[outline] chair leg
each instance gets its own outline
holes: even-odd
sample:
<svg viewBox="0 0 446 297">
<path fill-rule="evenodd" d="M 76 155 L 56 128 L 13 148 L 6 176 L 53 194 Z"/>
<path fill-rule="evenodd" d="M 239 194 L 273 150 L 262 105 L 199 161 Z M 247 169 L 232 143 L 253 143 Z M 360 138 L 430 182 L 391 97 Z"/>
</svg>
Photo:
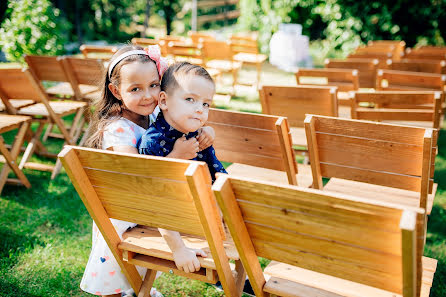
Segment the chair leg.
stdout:
<svg viewBox="0 0 446 297">
<path fill-rule="evenodd" d="M 33 137 L 26 147 L 24 154 L 19 165 L 19 169 L 23 169 L 24 166 L 29 159 L 32 155 L 38 143 L 40 143 L 40 136 L 42 132 L 44 127 L 43 122 L 40 122 L 38 127 Z"/>
<path fill-rule="evenodd" d="M 242 294 L 246 279 L 246 272 L 242 264 L 241 260 L 237 260 L 236 262 L 235 260 L 235 269 L 237 273 L 236 280 L 236 287 L 238 294 L 238 296 L 242 296 Z"/>
<path fill-rule="evenodd" d="M 43 136 L 42 141 L 45 141 L 43 142 L 47 141 L 48 138 L 51 133 L 53 128 L 53 124 L 51 123 L 49 123 L 45 132 Z"/>
<path fill-rule="evenodd" d="M 258 91 L 259 89 L 261 77 L 261 71 L 262 65 L 261 63 L 257 63 L 256 65 L 257 71 L 257 76 L 256 85 Z"/>
<path fill-rule="evenodd" d="M 139 292 L 138 297 L 150 297 L 150 292 L 153 285 L 155 278 L 156 280 L 157 271 L 152 269 L 148 269 L 145 276 Z"/>
</svg>

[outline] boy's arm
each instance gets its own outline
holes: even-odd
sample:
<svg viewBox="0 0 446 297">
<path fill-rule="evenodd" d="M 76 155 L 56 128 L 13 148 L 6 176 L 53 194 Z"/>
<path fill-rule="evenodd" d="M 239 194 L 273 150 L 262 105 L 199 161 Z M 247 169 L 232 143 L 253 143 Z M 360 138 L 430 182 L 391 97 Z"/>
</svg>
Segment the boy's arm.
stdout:
<svg viewBox="0 0 446 297">
<path fill-rule="evenodd" d="M 211 146 L 201 153 L 205 154 L 205 161 L 207 164 L 209 168 L 210 174 L 211 172 L 212 181 L 214 182 L 216 178 L 216 173 L 219 172 L 223 173 L 227 173 L 227 172 L 221 162 L 217 159 L 215 149 Z"/>
</svg>

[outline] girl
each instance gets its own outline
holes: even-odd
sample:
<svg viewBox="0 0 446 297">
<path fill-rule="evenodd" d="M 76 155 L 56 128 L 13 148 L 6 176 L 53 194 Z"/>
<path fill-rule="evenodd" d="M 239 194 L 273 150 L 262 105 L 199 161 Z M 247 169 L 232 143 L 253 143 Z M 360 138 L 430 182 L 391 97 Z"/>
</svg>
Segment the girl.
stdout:
<svg viewBox="0 0 446 297">
<path fill-rule="evenodd" d="M 142 135 L 156 117 L 157 113 L 156 108 L 160 91 L 160 79 L 163 73 L 167 68 L 167 62 L 160 55 L 159 46 L 152 46 L 145 50 L 137 46 L 126 46 L 119 50 L 111 59 L 105 77 L 101 99 L 95 105 L 95 112 L 92 119 L 89 138 L 86 146 L 122 152 L 137 153 L 137 143 Z M 125 296 L 131 287 L 124 275 L 120 272 L 120 268 L 95 224 L 93 224 L 93 238 L 92 249 L 81 283 L 81 288 L 85 291 L 96 295 L 109 296 Z M 197 255 L 205 257 L 205 253 L 201 250 L 190 249 L 185 246 L 178 232 L 159 229 L 172 251 L 175 262 L 178 267 L 186 272 L 198 271 L 200 267 Z M 214 130 L 206 126 L 197 138 L 178 140 L 169 157 L 185 158 L 211 145 L 214 137 Z M 119 237 L 129 228 L 133 227 L 137 224 L 111 219 Z M 138 266 L 139 273 L 144 276 L 146 270 Z M 163 296 L 155 290 L 151 292 L 152 296 Z"/>
</svg>

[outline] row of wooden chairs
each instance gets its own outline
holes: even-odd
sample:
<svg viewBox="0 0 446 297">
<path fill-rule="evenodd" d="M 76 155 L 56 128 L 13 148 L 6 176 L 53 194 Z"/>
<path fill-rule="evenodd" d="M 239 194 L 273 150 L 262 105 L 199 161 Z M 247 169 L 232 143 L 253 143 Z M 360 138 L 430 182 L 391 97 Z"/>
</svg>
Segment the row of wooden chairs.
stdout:
<svg viewBox="0 0 446 297">
<path fill-rule="evenodd" d="M 211 190 L 209 173 L 204 163 L 116 153 L 68 146 L 59 154 L 68 174 L 128 279 L 139 296 L 147 296 L 157 271 L 164 271 L 212 283 L 221 282 L 227 296 L 240 296 L 246 272 L 257 296 L 301 296 L 304 291 L 307 296 L 349 296 L 353 292 L 366 296 L 384 296 L 394 294 L 406 296 L 428 296 L 436 266 L 436 260 L 422 257 L 425 237 L 426 217 L 432 204 L 429 194 L 433 188 L 433 158 L 436 153 L 437 131 L 432 129 L 398 126 L 387 124 L 311 115 L 304 119 L 310 151 L 313 190 L 298 182 L 300 187 L 286 186 L 284 182 L 265 181 L 252 173 L 261 169 L 242 172 L 244 179 L 229 170 L 229 175 L 220 175 Z M 287 157 L 291 153 L 285 118 L 227 111 L 211 110 L 209 123 L 215 127 L 221 126 L 215 146 L 218 157 L 228 161 L 252 162 L 258 158 L 260 167 L 296 164 Z M 207 249 L 209 257 L 199 260 L 203 268 L 199 272 L 188 274 L 176 269 L 171 252 L 154 226 L 186 233 L 183 238 L 188 246 Z M 110 222 L 109 218 L 132 221 L 142 225 L 127 232 L 124 240 L 120 240 Z M 224 232 L 215 198 L 218 202 L 231 236 Z M 262 273 L 257 256 L 273 260 Z M 283 148 L 288 139 L 288 150 L 278 150 L 269 145 L 275 137 Z M 143 281 L 133 265 L 150 268 Z M 271 156 L 281 154 L 288 151 L 282 158 L 274 160 L 257 157 L 261 153 Z M 126 190 L 131 184 L 139 184 L 132 193 Z M 328 184 L 323 187 L 321 176 L 330 178 Z M 230 264 L 228 259 L 235 260 L 235 265 Z M 288 183 L 294 184 L 288 177 Z"/>
</svg>

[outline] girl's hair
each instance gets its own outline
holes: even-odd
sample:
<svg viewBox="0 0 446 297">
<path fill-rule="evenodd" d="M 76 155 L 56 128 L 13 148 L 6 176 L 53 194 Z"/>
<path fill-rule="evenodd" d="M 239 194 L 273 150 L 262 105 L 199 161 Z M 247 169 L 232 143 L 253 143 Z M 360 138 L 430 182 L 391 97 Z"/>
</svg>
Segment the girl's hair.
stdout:
<svg viewBox="0 0 446 297">
<path fill-rule="evenodd" d="M 117 99 L 109 89 L 108 85 L 111 83 L 118 88 L 120 86 L 121 78 L 121 70 L 122 66 L 135 62 L 144 63 L 155 62 L 150 59 L 148 55 L 131 55 L 118 62 L 113 69 L 109 78 L 108 71 L 109 73 L 109 68 L 113 61 L 122 54 L 128 51 L 135 50 L 143 50 L 142 47 L 134 45 L 129 45 L 120 49 L 111 57 L 109 65 L 103 75 L 104 78 L 101 83 L 102 89 L 101 97 L 93 105 L 94 111 L 91 119 L 89 128 L 87 132 L 89 136 L 85 144 L 87 147 L 102 148 L 103 133 L 106 126 L 111 122 L 119 118 L 122 114 L 122 108 L 123 104 L 122 101 Z"/>
<path fill-rule="evenodd" d="M 168 92 L 175 89 L 179 86 L 177 79 L 177 76 L 182 75 L 195 75 L 200 76 L 214 83 L 212 78 L 205 68 L 197 65 L 192 64 L 188 62 L 178 62 L 168 67 L 168 68 L 163 75 L 161 82 L 161 91 Z"/>
</svg>

